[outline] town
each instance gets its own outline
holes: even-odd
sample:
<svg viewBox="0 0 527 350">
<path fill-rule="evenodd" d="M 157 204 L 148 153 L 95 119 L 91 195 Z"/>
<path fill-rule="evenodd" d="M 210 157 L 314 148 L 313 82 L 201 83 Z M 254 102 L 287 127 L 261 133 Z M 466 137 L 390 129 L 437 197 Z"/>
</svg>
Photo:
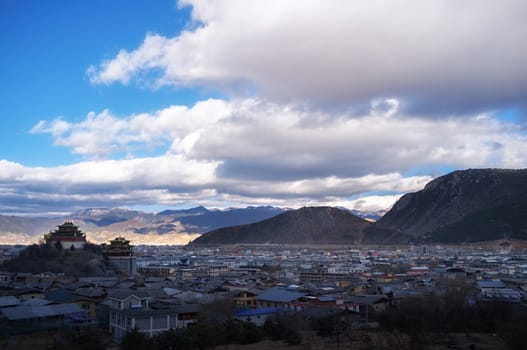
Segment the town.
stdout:
<svg viewBox="0 0 527 350">
<path fill-rule="evenodd" d="M 504 241 L 494 247 L 421 245 L 363 247 L 343 246 L 238 245 L 215 247 L 174 246 L 133 246 L 123 237 L 118 237 L 103 246 L 103 256 L 110 269 L 105 275 L 71 275 L 59 272 L 0 271 L 0 340 L 5 348 L 46 347 L 61 341 L 57 334 L 77 333 L 86 328 L 103 330 L 111 344 L 122 345 L 125 338 L 135 331 L 151 338 L 172 330 L 183 330 L 198 322 L 236 320 L 260 327 L 285 317 L 294 317 L 295 333 L 311 329 L 317 320 L 327 320 L 337 316 L 340 323 L 343 319 L 348 330 L 378 329 L 393 321 L 392 315 L 410 305 L 421 305 L 419 313 L 424 313 L 423 303 L 432 303 L 457 295 L 462 308 L 477 308 L 483 305 L 504 305 L 524 314 L 527 297 L 527 249 L 515 248 L 514 243 Z M 86 235 L 71 222 L 66 222 L 45 237 L 45 244 L 72 256 L 85 250 Z M 5 262 L 19 254 L 23 247 L 3 246 L 0 258 Z M 354 333 L 332 328 L 326 329 L 327 342 L 335 344 L 335 335 Z M 287 342 L 293 345 L 302 343 L 302 337 L 298 336 Z M 354 341 L 341 335 L 339 341 Z M 359 342 L 373 342 L 363 336 Z M 315 326 L 319 334 L 325 333 Z"/>
</svg>

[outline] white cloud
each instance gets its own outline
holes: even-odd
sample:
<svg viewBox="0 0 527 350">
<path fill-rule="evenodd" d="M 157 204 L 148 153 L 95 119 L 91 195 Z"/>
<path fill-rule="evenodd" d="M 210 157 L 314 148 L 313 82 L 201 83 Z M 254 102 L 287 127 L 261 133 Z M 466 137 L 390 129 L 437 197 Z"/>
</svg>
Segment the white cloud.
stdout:
<svg viewBox="0 0 527 350">
<path fill-rule="evenodd" d="M 388 115 L 377 113 L 376 108 L 364 116 L 356 117 L 345 113 L 325 114 L 322 118 L 318 112 L 307 111 L 300 106 L 275 104 L 262 101 L 248 100 L 232 104 L 232 115 L 221 120 L 200 131 L 199 139 L 193 141 L 193 147 L 186 149 L 186 156 L 192 158 L 221 160 L 220 172 L 223 176 L 261 180 L 281 179 L 288 180 L 324 179 L 333 176 L 342 179 L 370 174 L 382 174 L 405 171 L 426 164 L 433 166 L 447 165 L 453 168 L 476 167 L 521 167 L 526 165 L 526 157 L 522 154 L 520 145 L 526 138 L 519 125 L 501 122 L 490 115 L 484 120 L 478 117 L 432 119 L 397 114 L 391 109 Z"/>
<path fill-rule="evenodd" d="M 100 186 L 111 186 L 125 189 L 130 186 L 134 189 L 164 188 L 200 185 L 210 183 L 215 179 L 214 172 L 219 163 L 185 159 L 183 156 L 168 155 L 155 158 L 142 158 L 126 160 L 119 160 L 93 161 L 77 163 L 72 165 L 49 168 L 39 167 L 32 168 L 24 167 L 22 174 L 14 178 L 21 183 L 36 184 L 42 183 L 48 186 L 80 186 L 94 184 Z"/>
<path fill-rule="evenodd" d="M 105 61 L 101 64 L 100 71 L 97 71 L 96 67 L 91 66 L 87 69 L 92 83 L 107 84 L 115 81 L 119 81 L 123 84 L 127 84 L 132 77 L 139 79 L 141 78 L 136 74 L 141 70 L 158 68 L 166 56 L 166 47 L 171 41 L 160 36 L 149 34 L 138 50 L 130 53 L 125 50 L 121 50 L 113 60 Z"/>
<path fill-rule="evenodd" d="M 201 25 L 189 29 L 172 38 L 149 33 L 140 47 L 131 51 L 121 50 L 114 58 L 89 68 L 88 74 L 93 84 L 128 83 L 135 80 L 142 85 L 208 86 L 237 94 L 256 89 L 261 96 L 278 101 L 308 101 L 317 105 L 347 105 L 384 96 L 404 97 L 408 103 L 432 104 L 436 107 L 481 108 L 506 103 L 525 104 L 527 87 L 527 50 L 523 44 L 527 36 L 526 5 L 523 0 L 413 1 L 404 0 L 344 1 L 304 1 L 300 7 L 295 1 L 187 0 L 179 4 L 192 6 L 192 18 Z"/>
<path fill-rule="evenodd" d="M 190 160 L 216 163 L 219 178 L 242 180 L 310 181 L 335 178 L 336 182 L 369 174 L 385 174 L 406 171 L 426 164 L 432 166 L 448 166 L 452 168 L 475 167 L 522 167 L 527 163 L 522 146 L 527 137 L 519 124 L 501 122 L 490 113 L 456 118 L 432 119 L 402 114 L 397 111 L 398 100 L 373 101 L 371 111 L 361 116 L 340 112 L 323 112 L 306 109 L 297 104 L 280 104 L 253 99 L 229 101 L 209 100 L 196 103 L 193 107 L 172 106 L 151 114 L 141 114 L 118 118 L 107 111 L 97 114 L 92 112 L 80 123 L 67 123 L 68 128 L 55 127 L 55 123 L 64 124 L 62 118 L 48 123 L 41 121 L 33 128 L 34 132 L 47 132 L 53 136 L 55 144 L 68 147 L 74 152 L 98 159 L 103 159 L 119 152 L 146 149 L 156 145 L 161 147 L 161 152 Z"/>
<path fill-rule="evenodd" d="M 278 104 L 259 99 L 243 99 L 234 101 L 210 100 L 199 102 L 192 107 L 172 106 L 150 114 L 140 114 L 120 118 L 107 111 L 92 113 L 79 123 L 66 123 L 69 128 L 55 127 L 55 122 L 38 122 L 33 132 L 46 132 L 52 135 L 56 144 L 65 146 L 97 159 L 60 167 L 29 167 L 5 161 L 0 164 L 0 195 L 6 202 L 29 200 L 61 206 L 61 201 L 69 205 L 75 201 L 85 206 L 106 206 L 146 204 L 176 205 L 201 203 L 219 207 L 241 204 L 267 204 L 291 206 L 343 203 L 356 206 L 367 206 L 360 199 L 366 196 L 371 198 L 376 208 L 394 200 L 398 194 L 422 189 L 432 176 L 402 176 L 406 172 L 422 168 L 423 164 L 430 168 L 526 167 L 527 156 L 523 150 L 527 137 L 523 125 L 502 122 L 491 113 L 470 116 L 435 119 L 407 115 L 398 111 L 399 100 L 374 101 L 369 112 L 359 116 L 344 112 L 313 111 L 298 104 Z M 162 144 L 161 154 L 147 158 L 104 159 L 104 152 L 146 147 L 158 142 Z M 53 211 L 64 211 L 59 207 L 53 207 Z"/>
<path fill-rule="evenodd" d="M 52 123 L 48 123 L 42 120 L 37 123 L 30 131 L 32 133 L 49 133 L 56 137 L 68 132 L 71 126 L 68 122 L 65 122 L 61 117 L 57 117 Z"/>
<path fill-rule="evenodd" d="M 113 115 L 108 109 L 100 113 L 90 112 L 84 120 L 78 123 L 67 123 L 61 117 L 50 122 L 40 121 L 31 129 L 31 133 L 50 133 L 54 138 L 54 144 L 70 148 L 73 153 L 89 157 L 102 159 L 118 152 L 127 152 L 132 153 L 137 148 L 150 148 L 186 138 L 189 132 L 196 132 L 200 129 L 223 118 L 230 113 L 229 104 L 221 100 L 210 99 L 196 103 L 191 109 L 184 106 L 173 106 L 159 111 L 154 114 L 142 114 L 121 118 Z"/>
<path fill-rule="evenodd" d="M 358 199 L 351 200 L 347 201 L 342 201 L 342 200 L 334 202 L 331 206 L 340 206 L 348 208 L 352 208 L 358 210 L 366 212 L 371 212 L 386 211 L 390 209 L 393 205 L 403 194 L 398 194 L 396 195 L 372 196 L 365 196 Z"/>
<path fill-rule="evenodd" d="M 312 198 L 319 201 L 332 200 L 339 197 L 345 198 L 355 195 L 359 195 L 366 192 L 383 192 L 387 191 L 402 192 L 412 192 L 423 188 L 433 177 L 427 176 L 417 176 L 408 178 L 404 178 L 398 173 L 391 173 L 380 175 L 367 175 L 359 177 L 342 177 L 330 176 L 323 178 L 318 178 L 304 179 L 292 181 L 276 180 L 254 180 L 222 179 L 221 185 L 224 192 L 249 197 L 269 196 L 272 198 L 278 198 L 289 199 L 294 202 L 298 198 L 302 198 L 303 201 L 308 198 Z"/>
</svg>

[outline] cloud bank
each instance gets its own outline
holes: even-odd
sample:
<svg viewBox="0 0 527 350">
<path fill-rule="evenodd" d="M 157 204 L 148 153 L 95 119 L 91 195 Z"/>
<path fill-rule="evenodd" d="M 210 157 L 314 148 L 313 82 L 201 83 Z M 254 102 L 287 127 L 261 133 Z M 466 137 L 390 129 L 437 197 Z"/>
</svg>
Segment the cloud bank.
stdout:
<svg viewBox="0 0 527 350">
<path fill-rule="evenodd" d="M 268 204 L 290 206 L 348 203 L 358 208 L 357 196 L 371 196 L 369 207 L 377 200 L 377 209 L 385 209 L 402 193 L 419 190 L 433 177 L 429 174 L 411 176 L 403 172 L 413 169 L 418 173 L 421 167 L 440 168 L 446 164 L 454 168 L 479 167 L 522 167 L 527 161 L 523 148 L 527 138 L 521 125 L 501 121 L 491 114 L 478 114 L 470 117 L 432 119 L 398 112 L 398 100 L 374 101 L 368 113 L 359 116 L 340 112 L 332 113 L 306 109 L 300 105 L 282 104 L 257 99 L 227 100 L 200 101 L 191 107 L 173 106 L 148 114 L 140 114 L 119 118 L 108 111 L 89 113 L 85 119 L 77 123 L 66 123 L 61 118 L 39 122 L 31 132 L 50 134 L 55 144 L 67 147 L 87 157 L 87 161 L 67 166 L 48 168 L 32 168 L 3 160 L 0 172 L 0 187 L 7 196 L 10 189 L 17 189 L 11 200 L 35 198 L 33 205 L 59 206 L 64 204 L 80 206 L 117 206 L 138 204 L 186 205 L 197 202 L 216 207 L 224 207 L 236 204 Z M 153 144 L 162 145 L 160 154 L 149 157 L 134 157 L 133 152 L 151 148 Z M 111 157 L 124 151 L 128 158 Z"/>
<path fill-rule="evenodd" d="M 445 1 L 372 0 L 367 2 L 349 1 L 304 1 L 300 7 L 295 1 L 232 1 L 187 0 L 178 2 L 180 6 L 192 6 L 193 26 L 172 38 L 150 32 L 138 48 L 128 51 L 123 49 L 116 56 L 87 69 L 92 84 L 131 83 L 155 87 L 166 86 L 205 86 L 238 96 L 256 93 L 264 98 L 282 102 L 306 102 L 312 105 L 330 107 L 367 103 L 376 98 L 396 97 L 404 100 L 408 108 L 435 113 L 439 111 L 480 110 L 518 103 L 524 107 L 527 100 L 527 49 L 524 43 L 527 36 L 527 7 L 522 0 L 493 1 L 489 0 Z"/>
</svg>

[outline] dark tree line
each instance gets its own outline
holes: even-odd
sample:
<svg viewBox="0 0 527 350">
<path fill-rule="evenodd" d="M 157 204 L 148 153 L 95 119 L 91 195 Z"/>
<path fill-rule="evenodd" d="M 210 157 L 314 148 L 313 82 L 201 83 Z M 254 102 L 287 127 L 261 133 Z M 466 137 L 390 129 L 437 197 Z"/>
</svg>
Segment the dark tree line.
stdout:
<svg viewBox="0 0 527 350">
<path fill-rule="evenodd" d="M 100 246 L 88 242 L 83 249 L 71 249 L 71 247 L 64 247 L 58 242 L 54 244 L 34 244 L 27 247 L 20 252 L 18 256 L 4 262 L 0 268 L 12 272 L 18 272 L 41 273 L 45 272 L 62 273 L 74 276 L 85 275 L 94 275 L 103 274 L 106 269 Z"/>
<path fill-rule="evenodd" d="M 121 342 L 121 348 L 133 350 L 156 350 L 175 349 L 202 350 L 228 344 L 250 344 L 257 343 L 267 338 L 275 340 L 283 340 L 290 345 L 295 345 L 300 344 L 302 340 L 300 334 L 288 326 L 277 321 L 272 321 L 268 320 L 263 327 L 259 327 L 250 322 L 231 319 L 222 322 L 206 323 L 202 321 L 197 322 L 184 329 L 170 330 L 150 338 L 138 330 L 134 329 L 126 333 Z"/>
<path fill-rule="evenodd" d="M 419 299 L 412 299 L 401 302 L 397 307 L 382 314 L 379 318 L 381 328 L 390 331 L 397 330 L 409 334 L 414 342 L 421 345 L 427 344 L 428 334 L 433 333 L 437 334 L 460 333 L 476 333 L 497 334 L 506 342 L 511 349 L 524 349 L 527 342 L 527 309 L 520 304 L 492 302 L 467 303 L 466 294 L 462 291 L 450 290 L 442 297 L 430 296 Z"/>
</svg>

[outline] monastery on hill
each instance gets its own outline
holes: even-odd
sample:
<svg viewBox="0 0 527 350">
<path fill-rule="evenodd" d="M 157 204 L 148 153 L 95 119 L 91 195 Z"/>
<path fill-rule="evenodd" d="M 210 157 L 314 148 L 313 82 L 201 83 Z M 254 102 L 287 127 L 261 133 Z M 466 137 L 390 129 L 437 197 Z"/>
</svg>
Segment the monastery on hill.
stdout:
<svg viewBox="0 0 527 350">
<path fill-rule="evenodd" d="M 86 242 L 86 237 L 85 233 L 79 230 L 78 226 L 74 225 L 72 221 L 68 220 L 62 225 L 58 226 L 58 229 L 54 231 L 50 231 L 45 237 L 46 243 L 56 244 L 56 242 L 60 242 L 64 249 L 69 249 L 73 247 L 76 249 L 81 249 L 85 246 Z"/>
<path fill-rule="evenodd" d="M 105 256 L 110 265 L 112 265 L 115 269 L 128 276 L 132 276 L 137 274 L 137 267 L 136 258 L 133 251 L 133 246 L 130 245 L 130 241 L 120 236 L 111 241 L 109 246 L 105 244 L 103 246 Z"/>
</svg>

